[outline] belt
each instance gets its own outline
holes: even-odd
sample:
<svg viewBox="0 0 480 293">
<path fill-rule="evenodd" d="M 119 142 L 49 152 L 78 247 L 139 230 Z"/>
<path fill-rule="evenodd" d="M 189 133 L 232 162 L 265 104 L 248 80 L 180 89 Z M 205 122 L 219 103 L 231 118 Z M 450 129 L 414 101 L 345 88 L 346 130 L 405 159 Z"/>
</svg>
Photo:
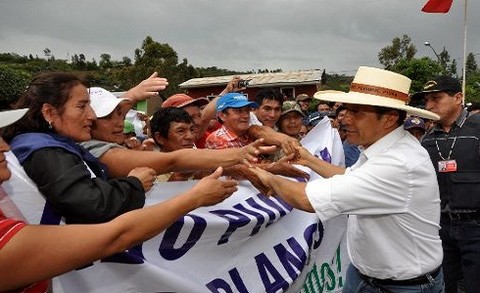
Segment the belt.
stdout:
<svg viewBox="0 0 480 293">
<path fill-rule="evenodd" d="M 403 280 L 385 279 L 379 279 L 371 277 L 370 277 L 360 274 L 363 279 L 375 286 L 390 285 L 397 285 L 401 286 L 418 285 L 433 283 L 434 279 L 436 278 L 440 271 L 441 266 L 439 267 L 433 271 L 418 277 L 410 279 Z"/>
<path fill-rule="evenodd" d="M 470 212 L 459 212 L 452 211 L 448 212 L 442 212 L 441 215 L 445 217 L 447 217 L 451 220 L 455 220 L 472 219 L 480 219 L 480 211 Z"/>
</svg>

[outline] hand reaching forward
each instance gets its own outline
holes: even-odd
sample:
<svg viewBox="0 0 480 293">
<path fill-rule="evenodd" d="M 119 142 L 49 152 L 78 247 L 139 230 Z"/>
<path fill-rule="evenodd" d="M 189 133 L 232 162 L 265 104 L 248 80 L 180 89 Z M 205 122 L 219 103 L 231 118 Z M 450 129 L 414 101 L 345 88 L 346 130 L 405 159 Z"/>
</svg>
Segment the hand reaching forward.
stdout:
<svg viewBox="0 0 480 293">
<path fill-rule="evenodd" d="M 292 154 L 288 156 L 286 156 L 277 161 L 270 164 L 269 164 L 262 169 L 264 169 L 274 174 L 280 175 L 293 178 L 302 178 L 309 179 L 309 174 L 297 168 L 290 163 L 294 158 L 296 154 Z"/>
<path fill-rule="evenodd" d="M 255 183 L 251 181 L 254 185 L 256 184 L 262 186 L 262 190 L 260 190 L 262 193 L 268 196 L 272 196 L 274 195 L 274 191 L 271 185 L 270 184 L 270 178 L 275 175 L 258 167 L 253 167 L 249 168 L 250 171 L 259 182 L 255 182 Z"/>
<path fill-rule="evenodd" d="M 254 142 L 250 144 L 239 149 L 240 151 L 240 158 L 239 163 L 254 163 L 258 162 L 258 156 L 262 154 L 271 154 L 275 152 L 277 147 L 273 146 L 265 146 L 264 144 L 264 140 L 262 139 L 258 139 Z"/>
<path fill-rule="evenodd" d="M 297 146 L 296 149 L 298 155 L 292 159 L 294 162 L 300 165 L 309 167 L 311 165 L 309 164 L 313 162 L 314 161 L 319 159 L 314 156 L 308 150 L 301 146 Z"/>
<path fill-rule="evenodd" d="M 151 76 L 144 80 L 134 87 L 128 90 L 123 97 L 131 99 L 135 103 L 146 99 L 153 96 L 157 96 L 159 91 L 164 90 L 168 85 L 168 80 L 165 78 L 158 77 L 158 73 L 154 72 Z"/>
<path fill-rule="evenodd" d="M 145 191 L 149 191 L 152 187 L 156 179 L 156 172 L 154 169 L 146 167 L 139 167 L 133 169 L 129 172 L 128 176 L 132 176 L 137 178 L 140 180 Z"/>
<path fill-rule="evenodd" d="M 269 188 L 263 185 L 261 181 L 256 174 L 252 171 L 252 167 L 247 166 L 247 164 L 240 164 L 226 168 L 225 173 L 226 176 L 229 176 L 234 178 L 238 180 L 249 180 L 254 187 L 263 194 L 265 194 L 265 195 L 269 193 Z"/>
<path fill-rule="evenodd" d="M 223 167 L 218 167 L 211 175 L 207 176 L 202 179 L 192 188 L 191 192 L 196 202 L 198 207 L 203 206 L 208 206 L 216 204 L 222 201 L 234 193 L 237 189 L 237 181 L 233 180 L 221 180 L 219 179 L 223 171 Z"/>
</svg>

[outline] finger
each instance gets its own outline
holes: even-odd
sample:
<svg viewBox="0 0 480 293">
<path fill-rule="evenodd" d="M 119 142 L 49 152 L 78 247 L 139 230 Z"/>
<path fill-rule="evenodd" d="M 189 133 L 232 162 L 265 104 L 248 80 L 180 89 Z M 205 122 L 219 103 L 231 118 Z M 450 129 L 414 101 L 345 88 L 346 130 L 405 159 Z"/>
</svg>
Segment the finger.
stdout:
<svg viewBox="0 0 480 293">
<path fill-rule="evenodd" d="M 154 78 L 158 76 L 158 72 L 155 71 L 148 79 L 150 79 Z"/>
<path fill-rule="evenodd" d="M 223 169 L 221 166 L 217 168 L 213 173 L 206 177 L 206 178 L 217 179 L 222 175 Z"/>
<path fill-rule="evenodd" d="M 236 180 L 232 180 L 231 179 L 223 181 L 223 187 L 228 188 L 234 187 L 238 186 L 238 182 Z"/>
<path fill-rule="evenodd" d="M 242 163 L 248 167 L 250 168 L 253 167 L 253 163 L 252 165 L 251 162 L 256 163 L 258 160 L 259 159 L 250 155 L 247 155 L 245 159 L 242 160 Z"/>
<path fill-rule="evenodd" d="M 230 188 L 225 188 L 225 194 L 227 194 L 227 197 L 234 193 L 238 190 L 238 187 L 228 187 Z"/>
<path fill-rule="evenodd" d="M 261 138 L 256 140 L 252 143 L 251 144 L 252 146 L 257 147 L 258 147 L 264 144 L 264 140 L 265 139 Z"/>
<path fill-rule="evenodd" d="M 272 154 L 276 152 L 277 151 L 277 147 L 275 146 L 260 146 L 259 148 L 258 146 L 259 154 Z"/>
</svg>

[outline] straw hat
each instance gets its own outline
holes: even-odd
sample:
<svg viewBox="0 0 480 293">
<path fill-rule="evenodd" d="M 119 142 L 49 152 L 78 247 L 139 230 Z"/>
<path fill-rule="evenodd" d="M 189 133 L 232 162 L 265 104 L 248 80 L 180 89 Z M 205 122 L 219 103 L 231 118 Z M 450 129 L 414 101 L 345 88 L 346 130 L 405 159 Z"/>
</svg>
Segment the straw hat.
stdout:
<svg viewBox="0 0 480 293">
<path fill-rule="evenodd" d="M 0 127 L 4 127 L 11 124 L 15 122 L 24 116 L 24 114 L 28 111 L 28 107 L 23 109 L 12 110 L 2 111 L 0 113 Z"/>
<path fill-rule="evenodd" d="M 376 68 L 360 66 L 355 76 L 348 93 L 336 93 L 329 91 L 320 91 L 314 94 L 314 98 L 325 101 L 342 102 L 341 103 L 377 106 L 401 110 L 405 111 L 410 114 L 424 118 L 435 120 L 439 119 L 438 115 L 432 112 L 406 105 L 409 101 L 409 91 L 411 80 L 405 76 L 400 74 L 385 70 Z"/>
</svg>

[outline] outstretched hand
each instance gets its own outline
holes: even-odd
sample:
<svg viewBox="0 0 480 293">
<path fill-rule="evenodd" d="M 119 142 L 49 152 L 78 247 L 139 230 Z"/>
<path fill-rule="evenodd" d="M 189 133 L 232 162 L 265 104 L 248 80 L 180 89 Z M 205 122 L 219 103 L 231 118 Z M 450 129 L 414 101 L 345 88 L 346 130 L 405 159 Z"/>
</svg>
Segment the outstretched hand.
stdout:
<svg viewBox="0 0 480 293">
<path fill-rule="evenodd" d="M 294 155 L 292 156 L 294 157 L 290 160 L 296 161 L 299 157 L 298 148 L 301 147 L 302 147 L 298 140 L 294 138 L 290 137 L 287 138 L 289 139 L 284 139 L 281 144 L 282 151 L 283 151 L 286 156 Z"/>
<path fill-rule="evenodd" d="M 246 164 L 239 164 L 234 166 L 226 168 L 225 175 L 231 177 L 232 177 L 238 180 L 249 180 L 253 186 L 265 195 L 269 193 L 269 188 L 263 184 L 261 180 L 258 177 L 253 171 L 253 167 L 246 166 L 248 165 Z"/>
<path fill-rule="evenodd" d="M 218 167 L 213 173 L 207 176 L 202 179 L 192 188 L 192 192 L 196 198 L 197 204 L 198 207 L 202 206 L 206 206 L 213 205 L 222 201 L 233 194 L 238 189 L 237 185 L 238 185 L 237 181 L 233 180 L 224 180 L 219 179 L 223 171 L 223 167 Z"/>
<path fill-rule="evenodd" d="M 275 175 L 258 167 L 252 167 L 248 169 L 251 173 L 253 178 L 255 178 L 255 181 L 250 180 L 253 185 L 260 191 L 265 195 L 269 196 L 273 196 L 274 192 L 273 188 L 269 185 L 269 180 L 271 176 L 275 176 Z M 258 187 L 256 186 L 260 186 L 260 188 Z"/>
<path fill-rule="evenodd" d="M 275 152 L 277 147 L 273 146 L 265 146 L 264 143 L 264 139 L 257 139 L 256 141 L 240 149 L 242 153 L 241 154 L 241 161 L 238 163 L 245 163 L 250 166 L 251 163 L 256 163 L 259 161 L 258 156 L 264 154 L 271 154 Z"/>
<path fill-rule="evenodd" d="M 141 101 L 153 96 L 158 96 L 159 92 L 165 89 L 168 85 L 168 80 L 165 78 L 159 77 L 157 72 L 154 72 L 151 76 L 146 79 L 142 81 L 136 86 L 130 89 L 125 93 L 124 97 L 130 99 L 135 102 Z"/>
<path fill-rule="evenodd" d="M 293 161 L 297 164 L 305 166 L 308 166 L 313 160 L 317 159 L 316 157 L 311 154 L 308 150 L 301 146 L 297 146 L 296 149 L 297 156 L 293 158 Z"/>
<path fill-rule="evenodd" d="M 156 179 L 156 172 L 154 169 L 146 167 L 138 167 L 133 169 L 129 172 L 128 176 L 132 176 L 135 177 L 140 180 L 141 183 L 145 191 L 149 191 L 152 187 Z"/>
<path fill-rule="evenodd" d="M 291 164 L 292 160 L 294 160 L 295 156 L 295 154 L 291 154 L 288 156 L 286 156 L 277 161 L 270 164 L 266 166 L 265 167 L 264 169 L 274 174 L 280 175 L 293 178 L 304 178 L 308 180 L 310 178 L 309 174 L 297 168 Z"/>
</svg>

